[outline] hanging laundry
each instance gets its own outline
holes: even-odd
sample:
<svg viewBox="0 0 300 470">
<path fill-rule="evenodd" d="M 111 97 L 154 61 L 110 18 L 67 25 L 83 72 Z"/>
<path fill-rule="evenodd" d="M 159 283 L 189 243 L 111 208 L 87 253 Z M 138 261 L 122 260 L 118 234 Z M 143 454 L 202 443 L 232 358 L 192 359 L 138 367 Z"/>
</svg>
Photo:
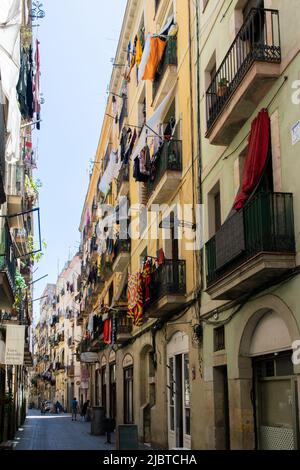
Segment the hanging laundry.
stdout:
<svg viewBox="0 0 300 470">
<path fill-rule="evenodd" d="M 130 67 L 131 63 L 131 42 L 129 41 L 127 48 L 127 59 L 128 67 Z"/>
<path fill-rule="evenodd" d="M 136 49 L 136 63 L 139 68 L 142 58 L 143 51 L 142 46 L 140 35 L 139 34 L 137 38 Z"/>
<path fill-rule="evenodd" d="M 132 136 L 128 149 L 125 151 L 124 160 L 123 159 L 124 164 L 128 164 L 130 158 L 132 154 L 133 149 L 137 138 L 137 134 L 136 129 L 135 129 Z"/>
<path fill-rule="evenodd" d="M 158 66 L 160 63 L 164 54 L 167 43 L 166 41 L 158 37 L 151 37 L 151 46 L 150 53 L 149 57 L 142 80 L 154 80 L 157 72 Z"/>
<path fill-rule="evenodd" d="M 112 323 L 111 319 L 108 319 L 104 321 L 104 328 L 103 335 L 104 333 L 103 340 L 106 345 L 107 344 L 111 344 L 112 340 Z"/>
<path fill-rule="evenodd" d="M 165 263 L 165 256 L 164 251 L 163 249 L 159 249 L 157 253 L 157 259 L 158 265 L 161 265 Z"/>
<path fill-rule="evenodd" d="M 146 40 L 143 51 L 143 53 L 139 69 L 138 73 L 138 77 L 139 81 L 141 81 L 144 74 L 147 63 L 149 59 L 151 48 L 151 35 L 147 35 Z"/>
<path fill-rule="evenodd" d="M 137 183 L 138 182 L 146 182 L 149 180 L 149 176 L 146 175 L 141 173 L 140 168 L 140 158 L 137 156 L 134 160 L 133 176 Z"/>
<path fill-rule="evenodd" d="M 150 289 L 151 285 L 151 277 L 152 267 L 150 259 L 147 259 L 145 263 L 144 264 L 142 274 L 144 290 L 144 307 L 146 307 L 149 305 L 151 298 L 151 293 Z"/>
<path fill-rule="evenodd" d="M 143 175 L 150 176 L 150 154 L 149 147 L 147 146 L 145 146 L 142 150 L 139 157 L 140 161 L 140 171 Z"/>
<path fill-rule="evenodd" d="M 40 74 L 41 76 L 40 67 L 40 54 L 39 47 L 40 43 L 37 39 L 36 41 L 35 62 L 35 69 L 34 84 L 33 88 L 34 96 L 34 111 L 36 115 L 36 120 L 39 121 L 40 119 L 41 104 L 40 97 Z M 38 122 L 36 126 L 39 131 L 40 129 L 40 122 Z"/>
<path fill-rule="evenodd" d="M 136 273 L 128 276 L 128 317 L 133 320 L 134 325 L 138 326 L 142 324 L 143 310 L 143 305 L 144 301 L 143 296 L 143 282 L 141 273 Z"/>
</svg>

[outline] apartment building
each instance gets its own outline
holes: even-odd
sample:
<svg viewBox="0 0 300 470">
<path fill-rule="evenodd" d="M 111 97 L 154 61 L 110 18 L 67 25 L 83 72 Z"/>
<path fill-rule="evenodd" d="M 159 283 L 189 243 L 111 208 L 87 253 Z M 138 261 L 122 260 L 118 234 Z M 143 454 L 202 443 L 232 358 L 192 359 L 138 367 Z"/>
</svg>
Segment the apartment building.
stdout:
<svg viewBox="0 0 300 470">
<path fill-rule="evenodd" d="M 140 440 L 162 448 L 174 447 L 197 448 L 199 441 L 199 428 L 198 401 L 201 370 L 199 359 L 199 309 L 200 277 L 198 252 L 193 245 L 196 234 L 195 223 L 197 218 L 196 209 L 199 199 L 196 114 L 195 37 L 196 19 L 195 10 L 189 1 L 143 1 L 129 0 L 127 5 L 110 83 L 108 100 L 94 166 L 82 214 L 80 229 L 82 236 L 82 265 L 80 298 L 81 312 L 76 321 L 82 324 L 83 340 L 77 351 L 84 368 L 88 390 L 86 395 L 92 404 L 104 407 L 106 416 L 115 419 L 117 423 L 137 423 Z M 133 298 L 135 292 L 142 287 L 138 283 L 143 276 L 149 288 L 143 298 Z M 144 157 L 149 151 L 151 168 L 143 167 Z M 124 226 L 126 220 L 130 225 L 130 237 L 124 236 Z M 130 214 L 124 210 L 125 198 L 130 206 Z"/>
<path fill-rule="evenodd" d="M 203 385 L 199 406 L 202 416 L 201 447 L 212 449 L 295 449 L 299 447 L 299 365 L 297 360 L 292 361 L 293 342 L 299 339 L 300 310 L 298 305 L 299 273 L 299 217 L 298 150 L 299 102 L 296 98 L 300 67 L 299 52 L 299 6 L 297 1 L 261 0 L 248 0 L 221 1 L 199 1 L 199 47 L 198 66 L 200 82 L 199 101 L 201 122 L 200 133 L 202 167 L 201 184 L 205 214 L 205 249 L 203 255 L 203 269 L 206 273 L 201 301 L 201 316 L 203 328 L 203 345 L 202 358 L 204 366 Z"/>
</svg>

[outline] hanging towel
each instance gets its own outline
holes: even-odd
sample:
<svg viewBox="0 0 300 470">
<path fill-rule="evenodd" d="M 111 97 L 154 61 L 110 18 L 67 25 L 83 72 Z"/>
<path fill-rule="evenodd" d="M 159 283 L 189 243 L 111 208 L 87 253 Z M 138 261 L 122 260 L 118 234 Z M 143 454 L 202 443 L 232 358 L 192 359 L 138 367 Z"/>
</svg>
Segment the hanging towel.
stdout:
<svg viewBox="0 0 300 470">
<path fill-rule="evenodd" d="M 147 35 L 145 44 L 141 61 L 139 69 L 138 76 L 139 81 L 141 81 L 144 74 L 147 63 L 149 59 L 151 47 L 151 35 Z"/>
<path fill-rule="evenodd" d="M 142 78 L 144 80 L 154 80 L 156 75 L 158 66 L 160 63 L 162 59 L 166 46 L 167 42 L 163 40 L 158 37 L 152 37 L 151 40 L 151 47 L 150 54 L 145 70 L 144 74 Z"/>
<path fill-rule="evenodd" d="M 139 34 L 137 38 L 136 49 L 136 63 L 139 68 L 142 58 L 143 52 L 141 40 Z"/>
<path fill-rule="evenodd" d="M 105 344 L 111 344 L 112 340 L 111 341 L 112 329 L 112 324 L 111 319 L 109 319 L 104 321 L 104 337 L 103 339 Z"/>
<path fill-rule="evenodd" d="M 134 320 L 133 321 L 134 325 L 138 326 L 142 323 L 143 309 L 143 282 L 141 273 L 136 273 L 128 276 L 128 317 Z"/>
</svg>

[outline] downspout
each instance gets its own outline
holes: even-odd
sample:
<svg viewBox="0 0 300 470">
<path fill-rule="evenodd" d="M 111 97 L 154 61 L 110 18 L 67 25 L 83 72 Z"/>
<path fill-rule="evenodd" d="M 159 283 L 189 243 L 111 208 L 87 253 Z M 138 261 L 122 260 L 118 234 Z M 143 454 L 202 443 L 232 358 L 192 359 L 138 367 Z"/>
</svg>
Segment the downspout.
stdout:
<svg viewBox="0 0 300 470">
<path fill-rule="evenodd" d="M 192 54 L 192 45 L 191 22 L 191 2 L 188 0 L 188 19 L 189 27 L 188 31 L 189 35 L 189 67 L 190 81 L 189 79 L 190 85 L 190 116 L 191 138 L 191 145 L 192 167 L 192 179 L 193 183 L 192 188 L 193 213 L 193 223 L 197 222 L 196 221 L 195 210 L 195 190 L 196 186 L 195 181 L 195 173 L 194 150 L 195 141 L 194 128 L 194 117 L 193 94 L 193 85 L 192 81 L 193 77 Z M 195 264 L 193 270 L 193 276 L 196 283 L 194 281 L 194 285 L 197 284 L 197 271 L 195 274 Z M 196 263 L 196 272 L 197 270 L 197 264 L 198 266 L 197 257 L 197 252 L 195 253 Z"/>
</svg>

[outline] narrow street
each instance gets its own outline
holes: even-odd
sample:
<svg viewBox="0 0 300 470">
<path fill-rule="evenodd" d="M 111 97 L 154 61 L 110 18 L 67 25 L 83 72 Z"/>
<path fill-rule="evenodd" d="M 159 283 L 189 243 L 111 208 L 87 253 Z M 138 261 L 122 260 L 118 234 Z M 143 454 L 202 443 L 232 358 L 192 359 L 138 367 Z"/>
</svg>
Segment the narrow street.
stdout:
<svg viewBox="0 0 300 470">
<path fill-rule="evenodd" d="M 106 436 L 92 436 L 90 433 L 91 423 L 79 420 L 75 422 L 71 420 L 71 415 L 67 414 L 53 415 L 41 415 L 38 410 L 30 410 L 24 425 L 17 434 L 15 441 L 16 443 L 15 450 L 109 450 L 114 449 L 114 444 L 106 444 Z"/>
</svg>

